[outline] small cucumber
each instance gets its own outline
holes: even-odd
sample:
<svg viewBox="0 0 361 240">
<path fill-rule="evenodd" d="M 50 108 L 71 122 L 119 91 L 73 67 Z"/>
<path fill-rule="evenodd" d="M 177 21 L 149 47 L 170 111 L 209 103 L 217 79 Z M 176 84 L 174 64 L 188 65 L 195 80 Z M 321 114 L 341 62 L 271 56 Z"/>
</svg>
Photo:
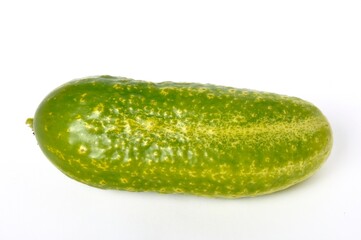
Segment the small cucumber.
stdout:
<svg viewBox="0 0 361 240">
<path fill-rule="evenodd" d="M 236 197 L 253 196 L 270 193 L 281 190 L 300 182 L 309 177 L 322 165 L 330 153 L 332 145 L 332 133 L 329 123 L 322 113 L 313 105 L 298 98 L 257 91 L 205 84 L 168 82 L 154 83 L 110 76 L 98 76 L 71 81 L 54 90 L 42 102 L 38 108 L 34 117 L 26 121 L 32 127 L 40 147 L 49 160 L 66 175 L 78 181 L 98 188 L 134 191 L 153 191 L 163 193 L 183 193 L 213 197 Z"/>
</svg>

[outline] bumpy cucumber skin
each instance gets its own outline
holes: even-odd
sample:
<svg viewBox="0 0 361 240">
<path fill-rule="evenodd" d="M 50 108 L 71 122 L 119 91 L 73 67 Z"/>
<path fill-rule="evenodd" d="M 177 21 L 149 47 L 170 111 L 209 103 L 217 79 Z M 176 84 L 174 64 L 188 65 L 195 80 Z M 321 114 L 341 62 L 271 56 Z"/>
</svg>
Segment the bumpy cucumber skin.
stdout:
<svg viewBox="0 0 361 240">
<path fill-rule="evenodd" d="M 63 173 L 76 180 L 98 188 L 134 191 L 152 191 L 164 193 L 183 193 L 213 197 L 240 197 L 260 195 L 282 190 L 311 176 L 328 157 L 332 146 L 332 133 L 329 123 L 322 113 L 313 105 L 301 99 L 269 93 L 204 84 L 164 82 L 154 83 L 110 76 L 96 76 L 69 82 L 56 89 L 45 98 L 38 108 L 33 120 L 33 129 L 38 142 L 43 152 Z"/>
</svg>

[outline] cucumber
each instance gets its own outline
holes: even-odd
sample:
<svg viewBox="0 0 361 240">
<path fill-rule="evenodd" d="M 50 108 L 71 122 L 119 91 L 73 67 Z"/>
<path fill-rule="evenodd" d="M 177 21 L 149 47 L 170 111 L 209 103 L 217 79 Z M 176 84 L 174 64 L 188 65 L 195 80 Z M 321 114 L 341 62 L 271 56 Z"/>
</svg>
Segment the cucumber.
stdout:
<svg viewBox="0 0 361 240">
<path fill-rule="evenodd" d="M 234 198 L 267 194 L 284 189 L 302 181 L 314 174 L 329 156 L 332 146 L 332 134 L 330 124 L 320 110 L 310 103 L 300 99 L 271 93 L 206 84 L 166 82 L 156 83 L 109 76 L 97 76 L 71 81 L 57 88 L 46 97 L 39 106 L 33 118 L 28 118 L 27 123 L 32 127 L 40 147 L 48 159 L 67 176 L 85 184 L 104 189 L 114 189 L 132 191 L 150 191 L 164 193 L 182 193 L 212 197 Z"/>
</svg>

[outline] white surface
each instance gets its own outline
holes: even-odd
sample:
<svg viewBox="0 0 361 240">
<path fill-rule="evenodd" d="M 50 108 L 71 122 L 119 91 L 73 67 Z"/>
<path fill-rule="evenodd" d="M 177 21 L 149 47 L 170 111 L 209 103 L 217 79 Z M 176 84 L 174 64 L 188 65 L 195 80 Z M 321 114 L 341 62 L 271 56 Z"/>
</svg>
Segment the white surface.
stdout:
<svg viewBox="0 0 361 240">
<path fill-rule="evenodd" d="M 361 1 L 355 1 L 166 1 L 0 1 L 0 12 L 1 133 L 0 184 L 0 239 L 208 239 L 328 239 L 361 239 L 361 126 L 361 106 L 360 87 L 356 85 L 361 79 Z M 200 197 L 107 191 L 92 188 L 69 179 L 57 170 L 42 154 L 29 128 L 25 127 L 25 119 L 32 116 L 41 100 L 54 88 L 65 82 L 76 78 L 100 74 L 107 74 L 153 81 L 189 81 L 224 85 L 268 91 L 301 97 L 316 104 L 328 118 L 334 130 L 334 146 L 332 154 L 320 171 L 309 180 L 286 191 L 262 197 L 234 200 L 209 199 Z"/>
</svg>

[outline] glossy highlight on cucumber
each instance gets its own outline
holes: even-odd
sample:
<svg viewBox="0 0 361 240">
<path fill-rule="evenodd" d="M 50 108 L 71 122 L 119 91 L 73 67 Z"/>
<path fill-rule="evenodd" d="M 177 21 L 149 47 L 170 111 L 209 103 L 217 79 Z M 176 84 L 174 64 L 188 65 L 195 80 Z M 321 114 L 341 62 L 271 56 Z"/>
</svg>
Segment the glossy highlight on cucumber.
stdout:
<svg viewBox="0 0 361 240">
<path fill-rule="evenodd" d="M 287 188 L 308 178 L 322 165 L 329 155 L 332 147 L 332 134 L 330 124 L 320 110 L 310 103 L 298 98 L 264 92 L 208 84 L 165 82 L 157 83 L 110 76 L 96 76 L 71 81 L 59 87 L 46 96 L 39 106 L 34 116 L 26 121 L 32 127 L 39 145 L 46 156 L 58 169 L 68 176 L 78 181 L 98 188 L 134 191 L 150 191 L 164 193 L 181 193 L 212 197 L 234 198 L 267 194 Z"/>
</svg>

